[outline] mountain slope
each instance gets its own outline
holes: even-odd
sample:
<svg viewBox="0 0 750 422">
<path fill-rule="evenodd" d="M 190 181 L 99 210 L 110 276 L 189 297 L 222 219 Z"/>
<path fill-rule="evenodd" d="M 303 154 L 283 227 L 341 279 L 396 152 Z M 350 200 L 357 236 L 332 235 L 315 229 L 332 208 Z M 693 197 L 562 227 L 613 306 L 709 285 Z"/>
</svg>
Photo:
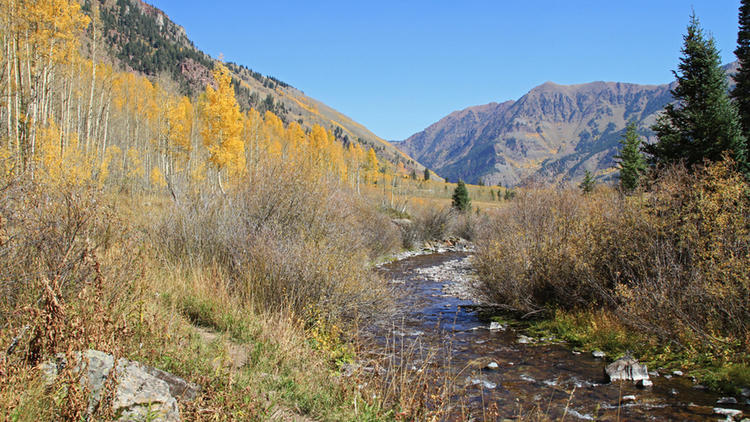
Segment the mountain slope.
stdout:
<svg viewBox="0 0 750 422">
<path fill-rule="evenodd" d="M 534 88 L 518 100 L 472 107 L 451 114 L 397 145 L 405 152 L 450 180 L 463 179 L 469 181 L 514 186 L 539 179 L 558 182 L 568 182 L 580 179 L 586 170 L 594 171 L 600 179 L 607 179 L 616 173 L 613 157 L 616 153 L 627 122 L 632 120 L 638 123 L 640 133 L 653 142 L 653 134 L 650 128 L 665 105 L 672 101 L 670 91 L 675 85 L 642 85 L 613 82 L 597 82 L 567 86 L 549 82 Z M 725 66 L 728 73 L 734 72 L 735 63 Z"/>
<path fill-rule="evenodd" d="M 203 91 L 206 85 L 212 81 L 211 72 L 216 60 L 196 48 L 184 28 L 171 21 L 163 11 L 140 0 L 93 0 L 98 7 L 94 8 L 90 0 L 85 0 L 83 10 L 92 15 L 97 8 L 100 18 L 99 27 L 110 57 L 124 68 L 146 74 L 156 79 L 166 77 L 176 82 L 185 95 L 193 96 Z M 307 96 L 301 91 L 271 76 L 264 76 L 242 65 L 227 63 L 228 68 L 232 71 L 236 96 L 243 110 L 254 108 L 262 113 L 268 110 L 273 112 L 286 122 L 296 121 L 308 129 L 317 124 L 333 131 L 341 142 L 360 142 L 363 146 L 374 148 L 378 156 L 394 164 L 402 162 L 407 170 L 421 171 L 425 168 L 408 156 L 358 123 L 321 102 Z"/>
</svg>

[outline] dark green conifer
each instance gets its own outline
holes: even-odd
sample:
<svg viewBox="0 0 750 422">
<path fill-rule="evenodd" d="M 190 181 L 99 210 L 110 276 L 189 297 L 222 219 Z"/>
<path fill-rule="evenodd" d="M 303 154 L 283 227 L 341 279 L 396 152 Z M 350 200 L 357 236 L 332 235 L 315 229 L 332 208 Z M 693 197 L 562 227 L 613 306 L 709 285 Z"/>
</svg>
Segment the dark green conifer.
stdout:
<svg viewBox="0 0 750 422">
<path fill-rule="evenodd" d="M 685 36 L 678 72 L 674 72 L 678 85 L 671 93 L 678 102 L 667 105 L 664 112 L 652 128 L 658 136 L 658 142 L 643 149 L 651 155 L 654 164 L 684 161 L 689 167 L 700 164 L 706 159 L 713 161 L 719 161 L 725 151 L 731 151 L 730 156 L 744 167 L 745 159 L 745 139 L 742 133 L 737 112 L 727 93 L 727 84 L 718 53 L 713 38 L 706 38 L 697 18 L 693 15 Z"/>
<path fill-rule="evenodd" d="M 592 192 L 595 186 L 596 182 L 591 172 L 587 170 L 585 172 L 584 178 L 579 187 L 583 192 L 585 194 Z"/>
<path fill-rule="evenodd" d="M 621 147 L 619 154 L 615 156 L 615 158 L 620 167 L 620 185 L 624 192 L 632 192 L 638 185 L 641 176 L 647 169 L 646 162 L 641 150 L 642 143 L 640 137 L 637 132 L 637 127 L 635 121 L 628 124 L 625 135 L 620 141 Z"/>
<path fill-rule="evenodd" d="M 469 210 L 471 206 L 468 191 L 463 181 L 459 180 L 452 197 L 452 207 L 460 212 L 464 212 Z"/>
<path fill-rule="evenodd" d="M 430 180 L 430 173 L 429 169 L 425 168 L 424 171 L 424 176 L 423 174 L 424 181 L 426 181 Z"/>
<path fill-rule="evenodd" d="M 739 62 L 739 68 L 734 78 L 736 85 L 731 94 L 737 107 L 741 124 L 746 140 L 750 134 L 750 1 L 746 0 L 742 0 L 739 10 L 739 26 L 737 42 L 737 47 L 734 52 Z"/>
</svg>

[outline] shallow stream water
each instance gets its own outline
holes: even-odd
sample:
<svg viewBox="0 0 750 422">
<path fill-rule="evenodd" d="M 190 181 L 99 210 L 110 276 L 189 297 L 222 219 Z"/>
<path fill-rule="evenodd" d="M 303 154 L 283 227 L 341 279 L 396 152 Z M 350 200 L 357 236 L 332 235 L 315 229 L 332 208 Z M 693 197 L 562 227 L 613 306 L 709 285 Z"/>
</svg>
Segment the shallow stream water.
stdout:
<svg viewBox="0 0 750 422">
<path fill-rule="evenodd" d="M 470 255 L 458 253 L 447 253 L 412 257 L 382 266 L 380 270 L 399 294 L 399 312 L 391 319 L 382 321 L 370 330 L 377 353 L 412 370 L 429 373 L 428 379 L 437 384 L 450 380 L 455 386 L 451 410 L 445 420 L 491 420 L 539 414 L 555 420 L 601 420 L 714 421 L 725 419 L 713 411 L 715 407 L 741 409 L 748 418 L 750 407 L 745 397 L 735 397 L 737 404 L 717 404 L 723 397 L 702 389 L 689 378 L 664 374 L 651 377 L 653 388 L 640 389 L 630 382 L 609 384 L 604 381 L 603 369 L 607 362 L 588 353 L 577 354 L 564 344 L 524 344 L 523 334 L 511 328 L 489 330 L 489 322 L 481 320 L 477 309 L 471 301 L 456 297 L 460 283 L 455 283 L 470 270 Z"/>
</svg>

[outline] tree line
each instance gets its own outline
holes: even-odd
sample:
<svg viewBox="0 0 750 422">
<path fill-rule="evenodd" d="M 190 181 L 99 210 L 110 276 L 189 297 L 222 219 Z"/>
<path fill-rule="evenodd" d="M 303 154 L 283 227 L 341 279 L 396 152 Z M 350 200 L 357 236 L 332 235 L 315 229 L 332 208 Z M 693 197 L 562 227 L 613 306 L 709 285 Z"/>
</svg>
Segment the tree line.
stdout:
<svg viewBox="0 0 750 422">
<path fill-rule="evenodd" d="M 180 89 L 170 78 L 154 76 L 149 77 L 118 69 L 103 61 L 96 19 L 88 17 L 77 1 L 69 0 L 1 0 L 0 4 L 2 52 L 0 56 L 0 172 L 52 183 L 93 183 L 123 189 L 171 191 L 205 181 L 222 191 L 270 165 L 285 164 L 309 167 L 311 176 L 324 175 L 339 183 L 347 183 L 357 190 L 363 185 L 395 186 L 399 178 L 408 178 L 407 170 L 379 160 L 374 150 L 355 142 L 342 142 L 332 131 L 317 125 L 305 129 L 299 122 L 284 123 L 272 110 L 241 109 L 236 98 L 236 83 L 227 67 L 219 62 L 213 69 L 213 80 L 200 95 L 191 98 L 180 94 Z M 88 43 L 81 43 L 89 31 Z"/>
<path fill-rule="evenodd" d="M 678 84 L 671 92 L 676 102 L 668 104 L 652 128 L 658 139 L 656 143 L 644 145 L 638 135 L 636 123 L 628 123 L 619 154 L 615 156 L 620 168 L 620 186 L 626 192 L 634 190 L 650 166 L 656 167 L 683 162 L 690 170 L 709 162 L 716 162 L 729 158 L 735 163 L 738 169 L 747 176 L 750 172 L 748 160 L 748 140 L 750 136 L 750 2 L 742 0 L 739 12 L 738 45 L 734 52 L 740 64 L 737 73 L 733 76 L 736 85 L 730 92 L 727 80 L 714 39 L 704 33 L 698 18 L 693 13 L 684 38 L 678 70 L 673 72 Z"/>
</svg>

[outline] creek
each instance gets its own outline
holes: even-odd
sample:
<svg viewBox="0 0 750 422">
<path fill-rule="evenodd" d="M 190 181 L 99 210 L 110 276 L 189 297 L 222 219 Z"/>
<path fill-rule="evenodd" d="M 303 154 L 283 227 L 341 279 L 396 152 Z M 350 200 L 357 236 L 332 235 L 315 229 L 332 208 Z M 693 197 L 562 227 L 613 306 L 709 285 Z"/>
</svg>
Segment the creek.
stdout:
<svg viewBox="0 0 750 422">
<path fill-rule="evenodd" d="M 653 387 L 641 389 L 631 382 L 607 383 L 602 371 L 608 361 L 595 358 L 589 353 L 577 353 L 563 343 L 537 342 L 511 327 L 489 330 L 490 322 L 481 318 L 482 312 L 469 298 L 466 287 L 471 276 L 471 255 L 464 253 L 443 253 L 412 257 L 380 266 L 379 271 L 391 282 L 398 297 L 398 310 L 394 316 L 383 320 L 368 330 L 375 349 L 372 353 L 416 374 L 423 374 L 423 378 L 437 389 L 449 385 L 449 397 L 445 420 L 492 420 L 522 416 L 523 420 L 541 418 L 573 420 L 623 420 L 694 421 L 723 419 L 713 408 L 739 408 L 747 418 L 750 413 L 747 397 L 736 396 L 737 404 L 720 404 L 721 396 L 703 389 L 688 377 L 652 372 Z"/>
</svg>

